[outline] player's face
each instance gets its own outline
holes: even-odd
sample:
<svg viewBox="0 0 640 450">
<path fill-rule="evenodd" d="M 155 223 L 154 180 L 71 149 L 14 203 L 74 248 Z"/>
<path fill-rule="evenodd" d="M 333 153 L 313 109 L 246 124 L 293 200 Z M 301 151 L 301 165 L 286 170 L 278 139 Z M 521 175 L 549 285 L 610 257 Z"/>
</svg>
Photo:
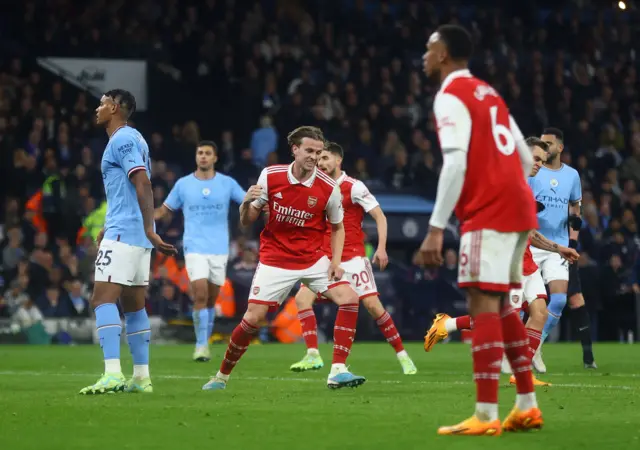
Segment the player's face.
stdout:
<svg viewBox="0 0 640 450">
<path fill-rule="evenodd" d="M 318 160 L 318 168 L 333 178 L 335 177 L 336 171 L 342 159 L 337 155 L 329 151 L 325 150 L 321 154 Z"/>
<path fill-rule="evenodd" d="M 197 147 L 196 156 L 196 162 L 198 169 L 203 170 L 210 170 L 214 166 L 217 161 L 217 156 L 212 146 L 201 146 Z"/>
<path fill-rule="evenodd" d="M 531 172 L 530 176 L 533 177 L 536 175 L 542 166 L 547 160 L 547 153 L 541 147 L 535 146 L 532 150 L 532 154 L 534 162 Z"/>
<path fill-rule="evenodd" d="M 306 137 L 302 139 L 300 146 L 293 145 L 292 151 L 293 149 L 294 160 L 297 165 L 308 171 L 312 170 L 316 165 L 321 154 L 324 149 L 324 142 Z"/>
<path fill-rule="evenodd" d="M 444 53 L 445 47 L 443 42 L 434 34 L 431 37 L 427 43 L 426 47 L 426 51 L 423 56 L 423 70 L 426 76 L 431 79 L 439 79 L 440 75 L 440 65 L 444 58 Z"/>
<path fill-rule="evenodd" d="M 96 109 L 96 122 L 98 125 L 107 123 L 115 112 L 117 108 L 117 104 L 109 97 L 102 95 L 99 106 Z"/>
<path fill-rule="evenodd" d="M 542 135 L 541 140 L 548 144 L 548 157 L 546 162 L 549 163 L 553 162 L 563 150 L 563 144 L 560 143 L 555 135 Z"/>
</svg>

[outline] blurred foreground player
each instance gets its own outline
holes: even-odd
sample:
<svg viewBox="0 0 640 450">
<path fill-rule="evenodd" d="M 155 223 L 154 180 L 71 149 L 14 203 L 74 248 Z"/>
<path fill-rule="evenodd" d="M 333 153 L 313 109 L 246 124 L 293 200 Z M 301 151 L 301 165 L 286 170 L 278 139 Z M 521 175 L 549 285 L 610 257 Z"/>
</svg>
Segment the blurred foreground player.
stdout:
<svg viewBox="0 0 640 450">
<path fill-rule="evenodd" d="M 532 358 L 541 343 L 541 333 L 546 322 L 548 314 L 546 303 L 547 296 L 546 289 L 539 270 L 532 257 L 530 245 L 539 248 L 558 253 L 564 258 L 572 262 L 576 261 L 579 255 L 575 250 L 554 243 L 548 240 L 537 231 L 532 231 L 530 237 L 530 244 L 526 248 L 523 260 L 523 280 L 522 289 L 512 290 L 509 295 L 511 305 L 518 311 L 523 310 L 527 312 L 528 316 L 526 327 L 529 343 L 529 357 Z M 435 344 L 448 337 L 449 333 L 454 331 L 474 328 L 470 315 L 452 318 L 446 314 L 438 314 L 426 335 L 424 346 L 426 352 L 430 351 Z M 534 162 L 530 176 L 535 176 L 546 159 L 546 143 L 535 137 L 527 138 L 527 144 L 531 150 Z M 506 357 L 503 361 L 503 372 L 513 373 Z M 549 386 L 550 384 L 539 380 L 533 377 L 534 386 Z M 515 375 L 510 378 L 511 385 L 516 383 Z M 545 208 L 542 204 L 537 204 L 538 210 Z"/>
<path fill-rule="evenodd" d="M 175 247 L 165 243 L 155 232 L 153 191 L 150 180 L 150 163 L 148 146 L 142 135 L 135 129 L 127 125 L 127 121 L 136 108 L 135 98 L 128 91 L 116 89 L 104 94 L 96 111 L 96 123 L 106 128 L 109 140 L 102 158 L 101 166 L 107 202 L 106 224 L 97 239 L 99 248 L 95 266 L 95 283 L 91 301 L 95 313 L 97 330 L 104 358 L 105 367 L 103 376 L 94 384 L 81 389 L 80 394 L 101 394 L 121 391 L 134 392 L 152 392 L 149 368 L 150 323 L 145 308 L 146 287 L 149 281 L 151 251 L 153 247 L 166 254 L 175 254 Z M 120 366 L 120 347 L 121 321 L 116 303 L 119 297 L 124 311 L 127 338 L 134 364 L 133 377 L 126 382 Z"/>
<path fill-rule="evenodd" d="M 334 345 L 333 362 L 327 382 L 329 388 L 355 387 L 364 383 L 366 378 L 349 373 L 346 363 L 355 335 L 359 302 L 357 294 L 349 285 L 340 266 L 345 236 L 340 189 L 332 179 L 315 166 L 325 144 L 323 134 L 317 127 L 299 127 L 288 135 L 288 142 L 294 157 L 293 164 L 271 166 L 263 170 L 256 185 L 250 188 L 240 208 L 241 224 L 245 226 L 257 220 L 264 206 L 268 205 L 268 221 L 261 234 L 259 261 L 250 289 L 248 307 L 241 323 L 233 332 L 219 372 L 203 386 L 203 390 L 217 390 L 225 388 L 231 372 L 258 331 L 258 325 L 265 317 L 269 308 L 278 306 L 287 298 L 295 285 L 300 281 L 316 294 L 322 294 L 339 306 L 334 329 Z M 327 258 L 321 248 L 328 221 L 331 225 L 331 239 L 332 259 Z"/>
<path fill-rule="evenodd" d="M 179 209 L 183 210 L 184 222 L 183 246 L 187 271 L 193 297 L 193 310 L 192 314 L 196 341 L 193 357 L 193 361 L 204 362 L 211 360 L 208 340 L 212 333 L 215 317 L 215 302 L 225 281 L 229 249 L 229 206 L 231 201 L 241 204 L 246 193 L 233 178 L 215 171 L 215 164 L 217 160 L 217 147 L 213 141 L 201 141 L 196 150 L 196 171 L 179 179 L 172 189 L 161 207 L 156 209 L 155 216 L 156 220 Z"/>
<path fill-rule="evenodd" d="M 411 375 L 417 373 L 416 367 L 404 348 L 400 335 L 390 314 L 386 311 L 379 298 L 371 264 L 366 257 L 362 227 L 365 212 L 370 214 L 376 223 L 378 234 L 378 246 L 372 261 L 378 264 L 383 271 L 389 263 L 386 251 L 387 231 L 387 220 L 376 199 L 362 182 L 347 176 L 340 167 L 344 156 L 342 147 L 335 143 L 329 142 L 320 156 L 317 167 L 338 183 L 341 191 L 344 214 L 345 241 L 341 266 L 345 271 L 345 276 L 376 323 L 385 338 L 394 349 L 404 374 Z M 320 369 L 324 364 L 318 350 L 317 323 L 313 308 L 317 295 L 303 285 L 295 297 L 307 352 L 304 358 L 291 366 L 290 370 L 297 372 Z M 330 259 L 331 255 L 331 227 L 328 227 L 324 239 L 323 251 Z"/>
<path fill-rule="evenodd" d="M 423 60 L 426 75 L 442 84 L 434 100 L 434 111 L 443 159 L 436 200 L 430 222 L 430 230 L 421 247 L 425 264 L 438 266 L 442 264 L 443 232 L 455 207 L 461 227 L 458 285 L 466 289 L 470 313 L 474 323 L 472 343 L 473 366 L 477 400 L 474 416 L 456 425 L 441 427 L 437 432 L 442 435 L 500 435 L 503 430 L 512 431 L 543 427 L 543 420 L 534 391 L 526 330 L 517 312 L 510 306 L 507 298 L 510 288 L 520 288 L 522 281 L 522 262 L 530 231 L 537 228 L 535 201 L 525 180 L 533 164 L 532 156 L 518 127 L 501 97 L 492 87 L 471 75 L 468 69 L 468 62 L 472 52 L 471 36 L 464 28 L 453 25 L 443 25 L 430 37 Z M 498 389 L 501 361 L 505 351 L 516 376 L 517 388 L 516 404 L 504 422 L 500 422 L 498 411 Z"/>
</svg>

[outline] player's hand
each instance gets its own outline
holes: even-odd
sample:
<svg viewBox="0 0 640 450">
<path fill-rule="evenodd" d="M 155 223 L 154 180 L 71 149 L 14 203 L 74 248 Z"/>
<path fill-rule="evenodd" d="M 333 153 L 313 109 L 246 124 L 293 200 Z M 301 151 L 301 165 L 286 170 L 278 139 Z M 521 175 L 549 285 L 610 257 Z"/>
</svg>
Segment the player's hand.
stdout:
<svg viewBox="0 0 640 450">
<path fill-rule="evenodd" d="M 101 241 L 103 240 L 105 231 L 104 229 L 105 228 L 101 229 L 96 238 L 96 242 L 98 247 L 100 247 Z"/>
<path fill-rule="evenodd" d="M 177 254 L 177 249 L 173 245 L 165 243 L 159 235 L 155 232 L 147 233 L 147 237 L 153 246 L 159 251 L 164 254 L 172 256 Z"/>
<path fill-rule="evenodd" d="M 420 248 L 420 251 L 423 257 L 423 264 L 430 267 L 440 267 L 443 263 L 442 249 L 443 245 L 443 230 L 431 227 Z"/>
<path fill-rule="evenodd" d="M 328 280 L 331 281 L 338 281 L 343 277 L 344 273 L 344 268 L 340 267 L 339 263 L 334 263 L 333 260 L 330 264 L 328 271 Z"/>
<path fill-rule="evenodd" d="M 574 249 L 566 247 L 561 246 L 560 248 L 559 246 L 558 252 L 562 258 L 566 260 L 570 263 L 575 263 L 579 258 L 579 253 Z"/>
<path fill-rule="evenodd" d="M 374 254 L 372 260 L 374 264 L 378 264 L 380 270 L 384 270 L 387 267 L 389 259 L 385 248 L 378 248 Z"/>
<path fill-rule="evenodd" d="M 262 187 L 258 185 L 252 185 L 248 190 L 245 196 L 244 201 L 245 203 L 250 202 L 252 202 L 257 199 L 261 197 L 262 193 Z"/>
</svg>

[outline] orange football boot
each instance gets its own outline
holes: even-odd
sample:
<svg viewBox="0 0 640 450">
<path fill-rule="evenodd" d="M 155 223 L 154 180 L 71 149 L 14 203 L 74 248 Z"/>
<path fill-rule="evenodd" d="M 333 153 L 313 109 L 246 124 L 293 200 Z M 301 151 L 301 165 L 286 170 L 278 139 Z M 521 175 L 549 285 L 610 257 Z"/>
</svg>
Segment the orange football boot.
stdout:
<svg viewBox="0 0 640 450">
<path fill-rule="evenodd" d="M 472 417 L 456 425 L 439 427 L 438 432 L 439 435 L 451 435 L 474 436 L 498 436 L 502 434 L 502 426 L 499 419 L 489 422 L 482 422 L 475 416 Z"/>
<path fill-rule="evenodd" d="M 542 381 L 538 379 L 532 373 L 533 382 L 534 386 L 544 387 L 548 387 L 553 385 L 551 383 Z M 516 383 L 515 376 L 511 375 L 509 381 L 510 385 L 516 385 Z"/>
<path fill-rule="evenodd" d="M 445 327 L 445 321 L 451 317 L 447 314 L 439 313 L 433 321 L 432 325 L 425 336 L 424 341 L 424 351 L 429 352 L 435 344 L 439 342 L 448 337 L 448 333 Z"/>
<path fill-rule="evenodd" d="M 525 411 L 521 411 L 516 407 L 514 407 L 502 424 L 502 428 L 507 432 L 520 431 L 526 431 L 534 429 L 542 429 L 544 422 L 540 409 L 536 407 Z"/>
</svg>

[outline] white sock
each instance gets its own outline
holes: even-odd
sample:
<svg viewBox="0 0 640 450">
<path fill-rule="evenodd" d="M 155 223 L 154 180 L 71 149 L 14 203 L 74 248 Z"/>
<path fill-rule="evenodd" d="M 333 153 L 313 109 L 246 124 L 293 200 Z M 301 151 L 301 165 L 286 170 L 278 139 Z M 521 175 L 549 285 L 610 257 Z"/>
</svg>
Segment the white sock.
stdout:
<svg viewBox="0 0 640 450">
<path fill-rule="evenodd" d="M 140 365 L 134 365 L 133 372 L 133 376 L 136 378 L 142 378 L 140 379 L 148 378 L 150 377 L 149 370 L 149 365 L 147 364 L 144 364 Z"/>
<path fill-rule="evenodd" d="M 122 373 L 120 359 L 106 359 L 108 360 L 104 360 L 105 366 L 105 373 Z"/>
<path fill-rule="evenodd" d="M 319 350 L 316 348 L 308 348 L 307 351 L 307 355 L 318 356 L 319 356 Z"/>
<path fill-rule="evenodd" d="M 455 318 L 449 318 L 445 320 L 445 328 L 448 333 L 452 332 L 457 331 L 456 320 Z"/>
<path fill-rule="evenodd" d="M 218 378 L 226 382 L 229 378 L 229 375 L 224 374 L 219 371 L 218 371 L 216 375 L 216 378 Z"/>
<path fill-rule="evenodd" d="M 408 357 L 408 353 L 405 351 L 407 350 L 403 350 L 399 352 L 398 351 L 397 356 L 398 358 L 407 357 Z"/>
<path fill-rule="evenodd" d="M 475 416 L 481 421 L 486 422 L 490 422 L 498 419 L 498 403 L 485 403 L 477 402 L 476 405 Z"/>
<path fill-rule="evenodd" d="M 332 364 L 330 374 L 330 377 L 339 373 L 347 372 L 347 370 L 346 365 L 342 363 L 337 363 L 339 364 Z"/>
<path fill-rule="evenodd" d="M 528 410 L 532 408 L 537 408 L 538 406 L 536 396 L 534 392 L 526 394 L 517 394 L 516 399 L 516 406 L 519 410 L 524 411 Z"/>
</svg>

